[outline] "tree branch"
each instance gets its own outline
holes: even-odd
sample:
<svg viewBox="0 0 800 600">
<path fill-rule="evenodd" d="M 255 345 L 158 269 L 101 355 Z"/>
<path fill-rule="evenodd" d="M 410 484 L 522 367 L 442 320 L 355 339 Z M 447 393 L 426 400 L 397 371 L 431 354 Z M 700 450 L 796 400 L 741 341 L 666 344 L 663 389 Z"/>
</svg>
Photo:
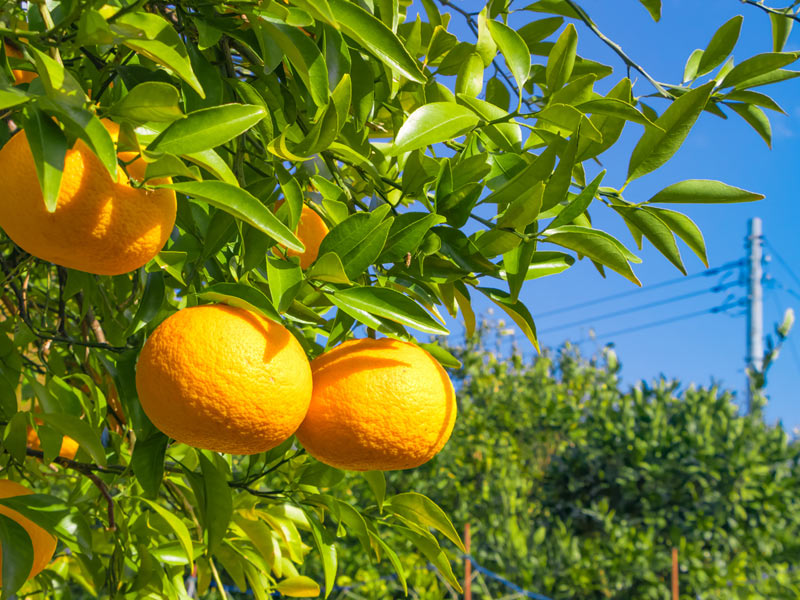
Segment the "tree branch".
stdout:
<svg viewBox="0 0 800 600">
<path fill-rule="evenodd" d="M 791 6 L 783 9 L 778 9 L 766 6 L 761 2 L 754 0 L 740 0 L 740 2 L 756 7 L 769 14 L 773 14 L 785 17 L 795 21 L 800 22 L 800 18 L 797 14 L 790 12 Z"/>
<path fill-rule="evenodd" d="M 100 491 L 103 496 L 106 500 L 108 507 L 109 530 L 116 531 L 114 507 L 113 499 L 107 486 L 99 477 L 90 471 L 82 473 L 88 478 L 89 478 Z"/>
</svg>

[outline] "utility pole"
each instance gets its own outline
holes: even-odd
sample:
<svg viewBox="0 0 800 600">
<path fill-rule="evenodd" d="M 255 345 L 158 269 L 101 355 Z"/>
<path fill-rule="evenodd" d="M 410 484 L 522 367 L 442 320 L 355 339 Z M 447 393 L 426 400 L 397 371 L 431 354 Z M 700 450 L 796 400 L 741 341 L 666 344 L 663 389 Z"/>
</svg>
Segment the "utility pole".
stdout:
<svg viewBox="0 0 800 600">
<path fill-rule="evenodd" d="M 758 216 L 749 220 L 747 242 L 748 257 L 747 330 L 747 365 L 748 369 L 759 372 L 762 370 L 764 353 L 763 344 L 763 301 L 762 278 L 762 245 L 763 241 L 762 228 L 762 221 Z M 754 400 L 751 379 L 748 375 L 748 413 L 752 411 Z"/>
</svg>

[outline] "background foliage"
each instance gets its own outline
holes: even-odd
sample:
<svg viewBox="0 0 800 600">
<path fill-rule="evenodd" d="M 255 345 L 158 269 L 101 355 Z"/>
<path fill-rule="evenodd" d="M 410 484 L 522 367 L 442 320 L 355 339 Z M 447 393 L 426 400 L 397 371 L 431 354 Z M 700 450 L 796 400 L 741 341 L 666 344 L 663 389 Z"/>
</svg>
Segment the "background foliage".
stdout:
<svg viewBox="0 0 800 600">
<path fill-rule="evenodd" d="M 444 547 L 461 548 L 459 536 L 443 511 L 408 484 L 387 495 L 383 474 L 364 474 L 368 492 L 335 486 L 345 475 L 311 460 L 291 441 L 267 453 L 248 457 L 220 456 L 173 444 L 150 424 L 135 397 L 135 361 L 146 335 L 178 308 L 214 300 L 249 307 L 288 325 L 312 357 L 363 328 L 404 338 L 448 332 L 438 311 L 461 317 L 469 336 L 476 326 L 470 299 L 484 295 L 508 314 L 536 347 L 533 315 L 518 299 L 524 280 L 559 273 L 581 258 L 639 283 L 630 265 L 640 260 L 621 241 L 592 225 L 591 212 L 604 211 L 622 218 L 639 246 L 645 238 L 684 272 L 678 239 L 706 263 L 701 231 L 685 215 L 659 205 L 750 201 L 761 196 L 720 182 L 693 180 L 675 183 L 652 198 L 624 198 L 625 183 L 658 169 L 677 151 L 702 112 L 738 114 L 768 140 L 770 127 L 762 108 L 780 110 L 769 97 L 753 89 L 798 75 L 785 69 L 799 54 L 781 51 L 794 13 L 779 14 L 774 21 L 774 51 L 732 62 L 741 17 L 728 20 L 671 84 L 658 82 L 617 47 L 626 74 L 578 54 L 578 25 L 615 47 L 572 0 L 542 0 L 512 11 L 509 2 L 493 1 L 475 11 L 426 0 L 419 18 L 407 19 L 408 2 L 324 0 L 202 2 L 54 0 L 1 5 L 0 104 L 3 142 L 21 127 L 42 143 L 32 145 L 46 206 L 54 208 L 65 150 L 76 138 L 82 138 L 114 175 L 118 149 L 135 150 L 149 162 L 145 181 L 169 175 L 180 198 L 176 230 L 164 250 L 146 267 L 125 276 L 97 277 L 38 261 L 3 236 L 0 407 L 5 424 L 0 462 L 4 475 L 24 481 L 42 494 L 4 502 L 58 534 L 58 559 L 35 581 L 23 584 L 30 565 L 30 543 L 0 518 L 4 597 L 17 589 L 54 598 L 187 598 L 187 576 L 196 571 L 198 593 L 232 584 L 265 599 L 271 592 L 303 596 L 333 590 L 343 537 L 357 541 L 367 554 L 406 574 L 397 552 L 422 554 L 455 589 L 458 585 Z M 281 248 L 300 248 L 293 233 L 303 202 L 315 208 L 331 227 L 315 263 L 304 272 Z M 625 126 L 640 128 L 626 175 L 609 182 L 594 160 L 616 143 Z M 588 496 L 575 496 L 575 510 L 553 505 L 548 526 L 604 527 L 603 507 Z M 470 20 L 474 37 L 456 38 L 443 4 Z M 507 416 L 479 435 L 508 439 L 520 423 Z M 502 518 L 518 551 L 523 551 L 526 521 Z M 56 457 L 64 434 L 81 444 L 75 461 Z M 541 568 L 555 587 L 567 565 L 555 557 Z M 515 516 L 527 491 L 518 479 L 515 501 L 502 509 Z M 122 124 L 116 149 L 100 118 Z M 37 72 L 32 82 L 15 85 L 14 68 Z M 42 450 L 26 447 L 26 428 L 38 430 Z M 446 365 L 458 363 L 436 344 L 427 347 Z M 475 456 L 461 461 L 471 470 L 489 464 Z M 478 417 L 465 398 L 463 426 Z M 660 1 L 641 2 L 657 20 Z M 632 72 L 640 73 L 644 89 L 632 88 Z M 582 490 L 582 479 L 569 477 L 569 489 Z M 630 460 L 649 449 L 645 436 Z"/>
</svg>

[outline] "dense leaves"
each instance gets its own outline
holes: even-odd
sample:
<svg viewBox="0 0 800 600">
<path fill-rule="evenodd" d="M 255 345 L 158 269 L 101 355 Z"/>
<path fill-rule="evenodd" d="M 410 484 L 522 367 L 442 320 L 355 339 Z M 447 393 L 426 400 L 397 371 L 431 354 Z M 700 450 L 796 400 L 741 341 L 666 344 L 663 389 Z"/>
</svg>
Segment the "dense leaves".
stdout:
<svg viewBox="0 0 800 600">
<path fill-rule="evenodd" d="M 646 175 L 670 161 L 704 112 L 739 115 L 769 144 L 768 110 L 781 110 L 760 88 L 798 75 L 787 68 L 799 54 L 784 51 L 791 21 L 779 11 L 771 19 L 773 52 L 732 59 L 742 20 L 733 16 L 667 85 L 655 81 L 629 57 L 613 67 L 582 56 L 584 35 L 594 35 L 616 48 L 576 1 L 542 0 L 518 7 L 494 0 L 472 13 L 451 2 L 422 0 L 420 13 L 406 0 L 175 1 L 50 0 L 0 5 L 0 145 L 23 130 L 28 138 L 45 209 L 57 212 L 67 150 L 79 139 L 97 156 L 104 176 L 138 187 L 169 187 L 178 194 L 177 223 L 162 251 L 144 267 L 124 275 L 100 277 L 46 263 L 0 237 L 3 289 L 0 295 L 0 471 L 63 504 L 48 526 L 60 539 L 56 560 L 33 582 L 22 581 L 28 558 L 27 534 L 0 518 L 4 585 L 3 593 L 58 598 L 187 598 L 191 589 L 200 597 L 238 588 L 258 597 L 331 594 L 343 568 L 339 550 L 346 539 L 359 543 L 359 565 L 372 556 L 406 588 L 415 554 L 423 556 L 455 590 L 459 585 L 450 562 L 461 543 L 446 514 L 456 500 L 444 495 L 444 511 L 410 487 L 388 488 L 383 473 L 366 473 L 360 485 L 308 457 L 292 438 L 270 452 L 246 457 L 220 456 L 173 443 L 150 423 L 136 398 L 135 363 L 147 335 L 174 311 L 203 302 L 222 302 L 254 310 L 289 327 L 311 358 L 350 337 L 383 334 L 403 338 L 448 332 L 442 313 L 460 319 L 469 335 L 475 330 L 474 297 L 494 303 L 537 348 L 535 314 L 524 303 L 524 282 L 558 274 L 582 259 L 639 283 L 631 265 L 641 262 L 626 242 L 592 224 L 600 211 L 645 238 L 683 272 L 678 239 L 706 262 L 701 230 L 674 204 L 742 202 L 761 197 L 730 184 L 704 180 L 679 181 L 648 199 L 626 192 L 626 182 Z M 296 231 L 304 203 L 318 213 L 329 229 L 314 263 L 304 270 L 292 254 L 306 248 Z M 517 500 L 486 518 L 522 556 L 529 521 L 507 521 L 500 514 L 518 515 Z M 560 594 L 574 565 L 553 549 L 553 563 L 535 562 L 540 583 Z M 635 130 L 627 174 L 597 166 L 627 127 Z M 518 414 L 484 430 L 491 439 L 511 439 L 523 424 Z M 576 572 L 573 585 L 595 592 L 606 580 Z M 644 10 L 659 20 L 661 1 L 643 0 L 618 10 Z M 554 509 L 536 523 L 557 529 L 572 522 Z M 446 366 L 458 361 L 435 341 L 424 346 Z M 65 436 L 80 445 L 75 460 L 58 456 Z M 147 163 L 143 173 L 127 172 L 138 157 Z M 38 436 L 39 448 L 28 447 L 28 428 Z M 465 410 L 465 427 L 482 412 Z M 430 478 L 433 486 L 449 486 L 449 479 Z M 634 90 L 629 72 L 642 74 Z"/>
</svg>

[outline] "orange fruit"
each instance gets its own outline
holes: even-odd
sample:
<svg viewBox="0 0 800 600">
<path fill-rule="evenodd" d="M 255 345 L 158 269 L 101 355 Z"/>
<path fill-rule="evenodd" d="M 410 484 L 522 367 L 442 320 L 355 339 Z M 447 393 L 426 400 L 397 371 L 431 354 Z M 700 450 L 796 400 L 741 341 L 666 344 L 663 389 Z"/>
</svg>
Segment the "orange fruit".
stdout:
<svg viewBox="0 0 800 600">
<path fill-rule="evenodd" d="M 40 188 L 35 166 L 25 132 L 21 132 L 10 139 L 0 151 L 0 188 L 3 192 L 0 202 L 0 226 L 15 243 L 34 256 L 70 268 L 101 275 L 115 275 L 129 272 L 147 263 L 160 251 L 173 229 L 176 215 L 175 191 L 165 189 L 151 190 L 133 187 L 120 167 L 116 184 L 99 160 L 81 139 L 67 152 L 55 213 L 47 212 Z M 139 158 L 126 169 L 134 177 L 142 178 L 146 164 Z M 106 120 L 105 124 L 114 139 L 119 131 L 116 124 Z M 124 161 L 132 160 L 136 155 L 130 151 L 119 154 Z"/>
<path fill-rule="evenodd" d="M 37 73 L 18 69 L 11 70 L 15 80 L 15 85 L 26 83 L 28 83 L 37 77 Z M 5 52 L 8 57 L 19 58 L 23 58 L 23 52 L 7 43 L 4 43 Z"/>
<path fill-rule="evenodd" d="M 66 459 L 73 460 L 77 452 L 79 445 L 74 439 L 68 436 L 63 436 L 59 456 Z M 28 427 L 27 434 L 27 445 L 35 450 L 41 450 L 41 444 L 40 439 L 36 431 L 32 427 Z"/>
<path fill-rule="evenodd" d="M 310 454 L 322 462 L 338 468 L 354 470 L 386 470 L 414 468 L 430 460 L 444 445 L 451 435 L 457 411 L 453 386 L 442 366 L 426 351 L 413 343 L 384 338 L 351 340 L 343 343 L 312 361 L 313 389 L 311 404 L 305 419 L 297 432 L 297 438 Z"/>
<path fill-rule="evenodd" d="M 301 268 L 305 270 L 317 259 L 322 239 L 326 236 L 329 231 L 328 227 L 318 213 L 306 205 L 303 205 L 300 218 L 296 229 L 294 233 L 303 244 L 305 248 L 304 252 L 287 249 L 287 255 L 291 257 L 299 256 Z M 283 203 L 283 199 L 276 204 L 276 210 Z"/>
<path fill-rule="evenodd" d="M 55 551 L 57 542 L 54 536 L 16 511 L 0 505 L 0 514 L 10 518 L 23 527 L 30 537 L 32 542 L 34 555 L 32 568 L 28 578 L 29 579 L 35 576 L 45 568 L 51 560 Z M 0 483 L 0 499 L 33 494 L 31 490 L 16 482 L 3 479 Z M 0 587 L 2 584 L 2 549 L 0 549 Z"/>
<path fill-rule="evenodd" d="M 136 386 L 143 409 L 155 426 L 172 438 L 195 447 L 234 454 L 254 454 L 273 448 L 291 436 L 303 420 L 311 398 L 312 381 L 309 363 L 302 346 L 285 327 L 247 310 L 219 304 L 198 306 L 178 311 L 160 324 L 147 340 L 138 360 Z"/>
</svg>

